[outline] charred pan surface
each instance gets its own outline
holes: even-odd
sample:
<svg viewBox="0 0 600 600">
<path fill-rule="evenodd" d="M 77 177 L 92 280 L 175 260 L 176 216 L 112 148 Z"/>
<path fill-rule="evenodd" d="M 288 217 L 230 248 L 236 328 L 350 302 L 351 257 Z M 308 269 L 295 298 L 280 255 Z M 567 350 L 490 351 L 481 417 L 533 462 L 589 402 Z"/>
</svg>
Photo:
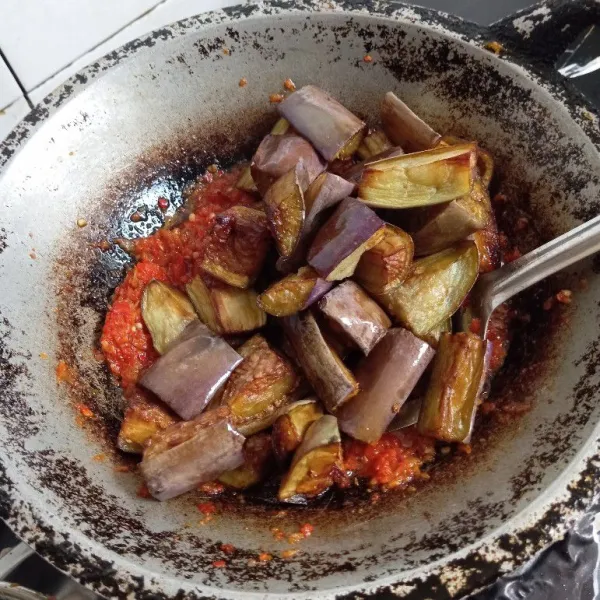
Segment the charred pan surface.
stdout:
<svg viewBox="0 0 600 600">
<path fill-rule="evenodd" d="M 119 507 L 116 497 L 94 481 L 80 463 L 53 453 L 27 453 L 24 441 L 36 435 L 45 415 L 30 408 L 26 390 L 33 366 L 31 354 L 21 347 L 20 334 L 6 319 L 0 319 L 0 417 L 12 433 L 5 446 L 35 472 L 43 472 L 43 487 L 74 507 L 75 520 L 73 526 L 117 554 L 147 555 L 170 564 L 184 580 L 201 571 L 206 586 L 252 583 L 259 587 L 266 577 L 290 582 L 291 592 L 315 590 L 321 577 L 376 566 L 381 578 L 395 575 L 385 562 L 399 552 L 426 551 L 432 562 L 477 541 L 488 518 L 507 519 L 506 506 L 538 488 L 544 468 L 571 452 L 578 428 L 588 422 L 600 390 L 598 382 L 599 344 L 590 346 L 577 365 L 585 370 L 559 418 L 539 432 L 540 453 L 515 476 L 510 500 L 500 505 L 477 497 L 461 514 L 461 526 L 450 523 L 415 543 L 399 538 L 382 553 L 365 552 L 359 560 L 340 549 L 339 555 L 312 550 L 290 561 L 276 559 L 258 569 L 247 566 L 257 553 L 240 549 L 224 571 L 211 570 L 211 562 L 222 558 L 218 543 L 196 534 L 184 534 L 192 552 L 178 552 L 181 531 L 158 533 L 147 529 L 140 517 Z M 243 115 L 247 127 L 243 140 L 237 132 L 238 115 L 232 115 L 231 123 L 214 122 L 145 155 L 93 204 L 100 225 L 89 232 L 89 247 L 68 236 L 60 250 L 53 283 L 58 291 L 59 356 L 78 370 L 77 382 L 69 391 L 73 402 L 88 404 L 98 416 L 89 426 L 91 436 L 104 438 L 108 454 L 113 445 L 121 408 L 120 395 L 104 366 L 82 358 L 77 350 L 89 339 L 82 334 L 82 309 L 93 311 L 96 341 L 108 302 L 128 262 L 120 250 L 102 252 L 90 245 L 108 239 L 144 235 L 162 225 L 162 215 L 154 211 L 157 188 L 176 204 L 186 185 L 217 159 L 224 167 L 248 156 L 269 126 L 260 115 Z M 598 454 L 574 475 L 565 494 L 542 514 L 472 552 L 398 586 L 378 587 L 373 577 L 365 579 L 363 588 L 387 597 L 447 599 L 469 593 L 518 565 L 563 533 L 588 504 L 600 473 Z M 380 21 L 366 26 L 349 18 L 339 25 L 311 24 L 315 44 L 335 60 L 336 52 L 327 47 L 326 32 L 333 32 L 338 46 L 355 44 L 378 56 L 399 81 L 416 81 L 424 72 L 436 74 L 458 104 L 480 88 L 484 117 L 500 118 L 511 104 L 529 104 L 532 96 L 514 81 L 459 53 L 450 58 L 454 42 L 435 38 L 415 49 L 404 45 L 404 29 Z M 87 68 L 35 109 L 0 147 L 0 167 L 5 165 L 36 128 L 101 74 L 146 48 L 155 47 L 214 24 L 230 23 L 226 38 L 200 38 L 197 51 L 218 66 L 224 44 L 235 54 L 249 43 L 263 49 L 265 61 L 276 62 L 280 55 L 269 45 L 269 33 L 245 32 L 243 19 L 261 14 L 276 16 L 287 10 L 312 11 L 323 7 L 319 2 L 273 2 L 266 8 L 252 5 L 189 19 L 127 45 Z M 134 576 L 108 558 L 84 551 L 74 536 L 41 520 L 36 509 L 19 498 L 18 487 L 0 461 L 0 516 L 49 561 L 105 596 L 167 599 L 159 578 L 147 580 Z M 515 341 L 513 354 L 493 390 L 498 405 L 516 394 L 527 399 L 556 370 L 560 336 L 569 326 L 551 315 L 541 313 Z M 523 34 L 511 20 L 490 31 L 419 8 L 396 8 L 388 3 L 337 1 L 334 9 L 417 20 L 424 26 L 481 44 L 494 37 L 504 41 L 509 52 L 524 49 Z M 409 499 L 403 493 L 385 494 L 377 504 L 363 498 L 341 498 L 325 514 L 321 508 L 292 510 L 292 520 L 313 521 L 324 537 L 356 519 L 374 519 L 392 511 L 410 511 L 423 489 Z M 498 424 L 491 415 L 478 427 L 471 456 L 456 455 L 437 465 L 432 471 L 432 486 L 445 486 L 476 471 L 490 450 L 511 435 L 512 424 Z M 589 175 L 576 167 L 585 163 L 582 149 L 572 144 L 563 197 L 554 199 L 563 214 L 583 219 L 599 213 L 599 203 L 577 207 L 566 203 L 589 184 Z M 533 141 L 521 160 L 547 161 L 550 170 L 562 169 L 564 155 L 551 151 L 559 133 L 544 125 L 551 116 L 542 112 L 531 115 L 528 134 Z M 535 26 L 532 35 L 542 57 L 549 40 L 566 40 L 576 28 L 563 33 L 564 24 L 573 17 L 569 3 L 549 2 L 549 19 L 529 17 Z M 552 77 L 546 88 L 556 95 L 594 143 L 600 144 L 598 123 L 581 117 L 581 102 Z M 254 527 L 263 526 L 269 507 L 222 502 L 220 509 Z M 511 182 L 505 191 L 523 198 L 527 210 L 528 187 L 515 172 L 504 169 L 501 156 L 499 180 Z M 600 9 L 596 2 L 584 2 L 576 22 L 588 22 Z M 538 307 L 549 290 L 541 288 L 527 296 L 531 306 Z M 147 209 L 145 221 L 133 225 L 128 217 L 140 207 Z M 539 218 L 543 239 L 555 233 L 555 225 Z M 537 73 L 548 77 L 547 64 L 541 58 L 534 64 Z M 178 598 L 201 598 L 188 588 L 179 591 Z M 338 597 L 351 599 L 369 596 L 358 590 Z M 548 342 L 544 349 L 535 343 L 542 333 Z M 75 250 L 81 258 L 75 266 L 69 259 Z M 104 517 L 109 506 L 112 518 L 109 523 Z M 0 230 L 0 252 L 6 238 Z M 521 62 L 513 53 L 510 60 Z"/>
</svg>

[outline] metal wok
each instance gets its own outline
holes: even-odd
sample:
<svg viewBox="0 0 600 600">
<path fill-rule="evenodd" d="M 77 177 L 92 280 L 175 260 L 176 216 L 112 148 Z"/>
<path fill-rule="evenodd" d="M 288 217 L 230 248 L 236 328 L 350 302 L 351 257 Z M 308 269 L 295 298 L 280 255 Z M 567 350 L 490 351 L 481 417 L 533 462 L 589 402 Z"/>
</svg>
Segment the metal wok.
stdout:
<svg viewBox="0 0 600 600">
<path fill-rule="evenodd" d="M 103 240 L 145 234 L 160 223 L 160 214 L 152 209 L 160 195 L 180 203 L 182 187 L 216 159 L 226 164 L 249 152 L 275 115 L 267 97 L 286 79 L 323 86 L 356 112 L 373 117 L 382 94 L 392 88 L 440 130 L 479 139 L 497 158 L 501 185 L 524 205 L 547 238 L 598 214 L 600 206 L 600 133 L 598 121 L 550 70 L 554 60 L 587 23 L 600 17 L 600 3 L 547 2 L 486 29 L 432 11 L 372 1 L 330 0 L 326 2 L 294 1 L 242 7 L 188 19 L 131 43 L 87 68 L 43 101 L 0 147 L 0 516 L 46 559 L 98 593 L 112 597 L 165 598 L 363 597 L 377 590 L 402 598 L 456 598 L 490 583 L 563 534 L 591 502 L 600 468 L 599 264 L 592 261 L 578 266 L 573 277 L 587 280 L 564 320 L 523 335 L 510 376 L 496 392 L 532 402 L 532 410 L 514 425 L 481 431 L 473 453 L 434 470 L 431 482 L 410 495 L 388 494 L 377 503 L 356 500 L 351 506 L 292 509 L 279 516 L 257 504 L 223 511 L 204 527 L 191 498 L 161 504 L 137 497 L 138 478 L 116 471 L 112 459 L 98 460 L 97 454 L 109 454 L 121 405 L 120 394 L 94 355 L 103 314 L 127 259 L 117 250 L 103 252 L 94 245 Z M 309 520 L 316 530 L 290 561 L 278 558 L 284 547 L 273 539 L 270 527 L 291 531 Z M 58 385 L 53 371 L 60 357 L 78 374 L 72 386 Z M 212 568 L 222 542 L 239 548 L 227 569 Z M 79 426 L 72 406 L 81 401 L 92 407 L 96 417 Z M 506 48 L 499 58 L 483 48 L 490 40 L 499 40 Z M 248 562 L 263 549 L 276 558 L 257 567 Z M 146 220 L 133 224 L 128 216 L 146 205 Z M 87 228 L 76 227 L 79 217 L 88 220 Z"/>
</svg>

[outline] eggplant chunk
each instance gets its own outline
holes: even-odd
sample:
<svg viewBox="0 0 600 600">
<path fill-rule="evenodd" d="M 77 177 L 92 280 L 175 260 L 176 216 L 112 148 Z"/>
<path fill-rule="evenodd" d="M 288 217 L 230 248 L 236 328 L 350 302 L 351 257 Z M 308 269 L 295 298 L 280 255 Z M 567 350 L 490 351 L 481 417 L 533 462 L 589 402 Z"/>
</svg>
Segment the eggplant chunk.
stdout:
<svg viewBox="0 0 600 600">
<path fill-rule="evenodd" d="M 158 500 L 168 500 L 191 490 L 201 483 L 213 480 L 225 472 L 236 468 L 244 463 L 243 448 L 245 438 L 231 427 L 229 420 L 230 415 L 228 408 L 221 408 L 203 414 L 191 421 L 174 424 L 152 437 L 147 444 L 140 467 L 150 493 Z"/>
<path fill-rule="evenodd" d="M 228 406 L 231 411 L 233 424 L 243 435 L 251 435 L 270 426 L 277 417 L 278 412 L 298 385 L 298 378 L 291 364 L 282 356 L 273 350 L 262 336 L 256 334 L 238 350 L 244 361 L 235 370 L 229 379 L 225 388 L 221 403 Z"/>
<path fill-rule="evenodd" d="M 370 443 L 378 441 L 398 413 L 416 385 L 435 353 L 428 344 L 403 328 L 396 328 L 388 331 L 387 335 L 361 363 L 356 372 L 361 391 L 336 413 L 340 427 L 344 432 L 358 440 Z"/>
<path fill-rule="evenodd" d="M 284 118 L 280 118 L 275 124 L 272 129 L 270 133 L 275 136 L 279 135 L 283 135 L 289 132 L 291 128 L 290 123 Z"/>
<path fill-rule="evenodd" d="M 305 214 L 304 192 L 308 186 L 308 176 L 303 164 L 299 163 L 271 185 L 264 197 L 264 201 L 269 227 L 274 238 L 279 254 L 285 257 L 291 255 L 298 243 L 304 222 Z"/>
<path fill-rule="evenodd" d="M 308 399 L 297 401 L 285 407 L 284 413 L 279 416 L 273 425 L 272 436 L 272 442 L 275 455 L 280 463 L 285 463 L 297 449 L 302 441 L 309 426 L 321 417 L 323 413 L 321 406 L 316 398 L 308 398 Z"/>
<path fill-rule="evenodd" d="M 151 334 L 154 347 L 160 354 L 164 354 L 170 345 L 183 331 L 189 324 L 198 318 L 190 301 L 186 295 L 169 285 L 157 280 L 153 280 L 146 285 L 143 293 L 141 305 L 142 317 Z"/>
<path fill-rule="evenodd" d="M 377 303 L 373 300 L 355 283 L 351 281 L 345 281 L 324 296 L 320 302 L 319 307 L 323 313 L 338 325 L 344 332 L 360 349 L 367 356 L 377 344 L 386 334 L 392 322 Z"/>
<path fill-rule="evenodd" d="M 118 436 L 117 446 L 122 452 L 141 454 L 147 441 L 154 435 L 180 419 L 157 399 L 140 389 L 136 389 L 132 397 L 128 398 L 128 403 Z"/>
<path fill-rule="evenodd" d="M 377 130 L 365 136 L 357 151 L 359 157 L 364 160 L 368 160 L 392 148 L 393 145 L 384 132 L 379 130 Z"/>
<path fill-rule="evenodd" d="M 308 254 L 308 263 L 323 277 L 330 281 L 345 279 L 353 274 L 362 255 L 380 242 L 385 233 L 385 223 L 370 209 L 361 202 L 352 198 L 346 198 L 338 207 L 334 213 L 317 234 Z"/>
<path fill-rule="evenodd" d="M 266 313 L 259 307 L 257 301 L 258 297 L 254 289 L 241 289 L 218 282 L 206 282 L 198 275 L 186 286 L 186 290 L 202 322 L 206 324 L 214 333 L 221 335 L 248 332 L 263 327 L 266 323 Z"/>
<path fill-rule="evenodd" d="M 399 209 L 428 206 L 450 201 L 469 194 L 473 186 L 476 158 L 476 144 L 464 144 L 459 146 L 443 147 L 368 163 L 359 182 L 358 197 L 368 205 L 380 208 Z"/>
<path fill-rule="evenodd" d="M 328 162 L 338 158 L 347 158 L 353 155 L 360 145 L 365 134 L 366 124 L 325 92 L 317 87 L 311 85 L 307 85 L 289 96 L 279 106 L 279 111 L 299 133 L 308 139 L 317 150 Z"/>
<path fill-rule="evenodd" d="M 271 185 L 278 179 L 293 169 L 300 161 L 306 170 L 309 184 L 321 173 L 325 170 L 326 166 L 309 142 L 303 138 L 294 134 L 276 135 L 270 134 L 263 139 L 252 160 L 252 176 L 260 193 L 264 196 Z"/>
<path fill-rule="evenodd" d="M 304 196 L 306 215 L 298 243 L 293 253 L 288 257 L 280 257 L 277 263 L 277 268 L 284 273 L 288 273 L 296 269 L 305 261 L 306 253 L 318 228 L 324 223 L 324 213 L 347 197 L 353 192 L 355 185 L 334 174 L 325 172 L 317 177 L 308 188 Z"/>
<path fill-rule="evenodd" d="M 250 193 L 257 193 L 258 189 L 252 175 L 250 166 L 243 169 L 239 178 L 236 184 L 236 188 Z"/>
<path fill-rule="evenodd" d="M 488 188 L 493 177 L 494 171 L 494 161 L 492 155 L 486 150 L 477 145 L 477 168 L 484 188 Z M 467 143 L 475 143 L 477 142 L 467 140 L 451 135 L 444 135 L 439 142 L 440 145 L 451 146 Z"/>
<path fill-rule="evenodd" d="M 260 210 L 239 206 L 235 206 L 230 209 L 218 215 L 209 235 L 201 268 L 210 275 L 230 285 L 240 288 L 247 288 L 252 284 L 262 269 L 263 265 L 270 243 L 270 238 L 267 219 L 264 213 Z"/>
<path fill-rule="evenodd" d="M 494 161 L 492 155 L 487 151 L 478 146 L 478 166 L 482 184 L 486 188 L 490 187 L 494 172 Z"/>
<path fill-rule="evenodd" d="M 486 344 L 479 336 L 469 333 L 448 334 L 444 333 L 440 340 L 428 389 L 422 405 L 417 428 L 420 433 L 448 442 L 465 442 L 469 439 L 474 419 L 481 384 L 484 373 Z"/>
<path fill-rule="evenodd" d="M 485 208 L 487 216 L 487 223 L 485 227 L 473 234 L 473 239 L 477 246 L 479 252 L 480 262 L 480 272 L 485 273 L 498 269 L 501 265 L 501 254 L 500 237 L 496 220 L 489 195 L 485 188 L 482 186 L 477 188 L 481 193 L 478 197 L 481 203 Z"/>
<path fill-rule="evenodd" d="M 426 150 L 435 147 L 442 137 L 419 117 L 403 102 L 392 92 L 388 92 L 385 96 L 381 108 L 382 121 L 386 134 L 393 143 L 401 146 L 407 150 L 414 151 Z"/>
<path fill-rule="evenodd" d="M 409 397 L 400 409 L 397 415 L 393 419 L 388 428 L 388 431 L 392 433 L 417 424 L 423 400 L 423 398 L 418 396 L 413 397 Z"/>
<path fill-rule="evenodd" d="M 441 323 L 433 329 L 427 334 L 423 336 L 424 341 L 434 348 L 437 348 L 441 337 L 445 333 L 452 333 L 453 328 L 452 323 L 452 318 L 450 318 L 445 321 Z"/>
<path fill-rule="evenodd" d="M 360 181 L 367 165 L 372 162 L 404 155 L 406 153 L 398 146 L 394 146 L 368 159 L 353 164 L 339 173 L 339 175 L 352 183 L 356 186 Z"/>
<path fill-rule="evenodd" d="M 296 274 L 292 274 L 273 284 L 258 297 L 258 304 L 265 312 L 278 317 L 290 316 L 307 308 L 317 301 L 332 288 L 333 283 L 321 278 L 312 267 L 302 267 Z"/>
<path fill-rule="evenodd" d="M 423 258 L 415 262 L 410 276 L 401 284 L 379 296 L 378 299 L 393 317 L 419 337 L 425 337 L 453 315 L 462 303 L 477 279 L 479 268 L 479 258 L 476 245 L 471 241 L 465 241 L 439 253 Z"/>
<path fill-rule="evenodd" d="M 162 357 L 143 374 L 140 384 L 154 393 L 183 419 L 188 420 L 200 414 L 217 393 L 238 364 L 242 361 L 242 357 L 222 339 L 214 336 L 206 326 L 197 321 L 189 326 Z"/>
<path fill-rule="evenodd" d="M 236 469 L 224 473 L 219 477 L 219 481 L 229 487 L 240 490 L 246 489 L 262 481 L 268 474 L 273 461 L 273 449 L 271 437 L 268 433 L 260 433 L 247 439 L 243 447 L 244 463 Z"/>
<path fill-rule="evenodd" d="M 453 201 L 448 204 L 436 206 L 431 208 L 425 224 L 416 232 L 412 234 L 415 247 L 415 255 L 420 256 L 435 253 L 465 239 L 472 234 L 485 228 L 488 222 L 488 212 L 485 205 L 481 200 L 482 186 L 480 181 L 476 179 L 472 192 L 468 195 Z"/>
<path fill-rule="evenodd" d="M 413 241 L 410 235 L 398 227 L 388 224 L 385 227 L 384 235 L 380 242 L 362 255 L 354 274 L 356 280 L 372 294 L 380 294 L 402 282 L 410 272 L 414 251 Z"/>
<path fill-rule="evenodd" d="M 331 415 L 324 415 L 310 425 L 302 442 L 295 452 L 290 468 L 283 479 L 279 491 L 278 496 L 281 501 L 296 502 L 300 499 L 306 499 L 318 497 L 333 485 L 336 472 L 343 469 L 341 440 L 336 418 Z"/>
<path fill-rule="evenodd" d="M 326 342 L 313 315 L 309 311 L 285 318 L 283 322 L 284 329 L 294 351 L 295 355 L 309 382 L 328 410 L 332 413 L 352 397 L 358 393 L 359 387 L 353 375 L 346 367 L 340 358 Z"/>
</svg>

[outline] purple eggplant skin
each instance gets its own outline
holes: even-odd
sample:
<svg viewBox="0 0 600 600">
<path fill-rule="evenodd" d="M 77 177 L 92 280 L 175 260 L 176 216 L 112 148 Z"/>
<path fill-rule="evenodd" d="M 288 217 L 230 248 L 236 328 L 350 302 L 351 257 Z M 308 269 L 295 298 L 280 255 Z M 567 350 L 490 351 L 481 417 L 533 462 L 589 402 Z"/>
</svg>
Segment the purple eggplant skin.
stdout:
<svg viewBox="0 0 600 600">
<path fill-rule="evenodd" d="M 280 257 L 277 262 L 277 269 L 284 273 L 289 273 L 299 268 L 305 261 L 307 251 L 318 229 L 324 223 L 324 213 L 329 209 L 340 203 L 344 199 L 352 194 L 355 185 L 338 176 L 331 173 L 326 172 L 320 174 L 310 185 L 304 196 L 306 213 L 305 219 L 298 243 L 292 255 L 288 257 Z"/>
<path fill-rule="evenodd" d="M 315 150 L 307 140 L 295 134 L 275 135 L 269 134 L 261 142 L 252 160 L 251 167 L 252 177 L 259 191 L 263 196 L 274 181 L 290 171 L 297 163 L 302 162 L 307 172 L 309 183 L 325 170 L 326 166 Z"/>
<path fill-rule="evenodd" d="M 358 366 L 356 375 L 361 391 L 336 412 L 340 429 L 354 438 L 369 443 L 378 441 L 402 407 L 432 359 L 435 352 L 428 344 L 403 328 L 395 328 L 389 330 L 386 336 Z"/>
<path fill-rule="evenodd" d="M 416 114 L 392 92 L 388 92 L 385 96 L 381 108 L 381 115 L 385 133 L 393 143 L 398 145 L 409 151 L 418 151 L 430 149 L 437 145 L 441 138 L 440 134 L 435 131 Z"/>
<path fill-rule="evenodd" d="M 299 162 L 288 172 L 274 182 L 269 188 L 263 199 L 269 228 L 274 239 L 279 254 L 286 257 L 291 256 L 298 244 L 302 230 L 305 217 L 305 206 L 304 193 L 308 187 L 308 174 L 303 163 Z"/>
<path fill-rule="evenodd" d="M 347 198 L 339 204 L 334 213 L 317 234 L 308 253 L 308 263 L 323 277 L 329 280 L 336 279 L 335 275 L 330 277 L 341 263 L 350 257 L 370 240 L 379 232 L 383 235 L 385 224 L 383 220 L 378 217 L 376 213 L 360 201 L 353 198 Z M 345 273 L 345 278 L 353 274 L 354 268 L 350 274 Z M 356 258 L 355 268 L 362 252 Z M 369 250 L 366 246 L 363 251 Z M 380 240 L 374 241 L 374 245 Z"/>
<path fill-rule="evenodd" d="M 312 182 L 305 194 L 306 216 L 304 226 L 304 235 L 309 235 L 315 232 L 321 223 L 320 218 L 324 211 L 338 204 L 343 200 L 351 195 L 355 186 L 351 183 L 340 177 L 331 173 L 323 173 Z"/>
<path fill-rule="evenodd" d="M 146 447 L 140 468 L 148 489 L 152 496 L 161 501 L 168 500 L 194 489 L 198 484 L 216 479 L 224 472 L 237 468 L 244 462 L 243 447 L 246 438 L 232 428 L 229 421 L 230 413 L 229 408 L 221 408 L 203 413 L 192 421 L 175 423 L 152 437 Z"/>
<path fill-rule="evenodd" d="M 296 358 L 311 385 L 328 410 L 332 413 L 359 392 L 359 388 L 355 378 L 332 348 L 327 344 L 313 315 L 309 311 L 283 318 L 283 328 L 292 347 Z"/>
<path fill-rule="evenodd" d="M 167 352 L 162 356 L 145 372 L 140 381 L 141 385 L 154 393 L 184 420 L 191 420 L 203 411 L 229 377 L 237 365 L 242 361 L 242 357 L 221 338 L 216 336 L 204 325 L 199 322 L 195 322 L 186 328 L 179 338 L 169 346 Z"/>
<path fill-rule="evenodd" d="M 307 85 L 289 96 L 279 106 L 279 111 L 299 133 L 308 139 L 316 149 L 328 162 L 338 158 L 346 158 L 352 155 L 358 148 L 366 131 L 366 124 L 325 92 L 316 86 Z"/>
<path fill-rule="evenodd" d="M 391 321 L 379 305 L 364 292 L 361 287 L 352 281 L 347 280 L 325 295 L 319 303 L 319 307 L 324 314 L 340 326 L 345 333 L 361 350 L 367 356 L 382 338 L 383 339 L 391 325 Z"/>
</svg>

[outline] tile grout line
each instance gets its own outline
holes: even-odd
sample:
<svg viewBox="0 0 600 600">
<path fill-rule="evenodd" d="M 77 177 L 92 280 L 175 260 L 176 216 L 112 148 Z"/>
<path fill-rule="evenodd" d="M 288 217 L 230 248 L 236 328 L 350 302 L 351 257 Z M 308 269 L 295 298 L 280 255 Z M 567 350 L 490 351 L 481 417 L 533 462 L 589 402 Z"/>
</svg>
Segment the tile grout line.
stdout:
<svg viewBox="0 0 600 600">
<path fill-rule="evenodd" d="M 71 66 L 76 62 L 99 47 L 106 43 L 132 25 L 152 12 L 160 6 L 168 2 L 170 0 L 161 0 L 153 6 L 122 26 L 107 37 L 97 43 L 96 44 L 79 55 L 40 82 L 31 90 L 32 92 L 45 84 L 58 74 Z M 0 56 L 3 56 L 1 50 L 0 51 Z M 32 109 L 34 105 L 30 102 Z M 19 82 L 20 87 L 23 88 Z M 59 85 L 62 85 L 62 81 Z"/>
<path fill-rule="evenodd" d="M 0 58 L 5 64 L 21 91 L 31 110 L 35 107 L 29 97 L 28 93 L 16 72 L 12 66 L 0 47 Z"/>
</svg>

